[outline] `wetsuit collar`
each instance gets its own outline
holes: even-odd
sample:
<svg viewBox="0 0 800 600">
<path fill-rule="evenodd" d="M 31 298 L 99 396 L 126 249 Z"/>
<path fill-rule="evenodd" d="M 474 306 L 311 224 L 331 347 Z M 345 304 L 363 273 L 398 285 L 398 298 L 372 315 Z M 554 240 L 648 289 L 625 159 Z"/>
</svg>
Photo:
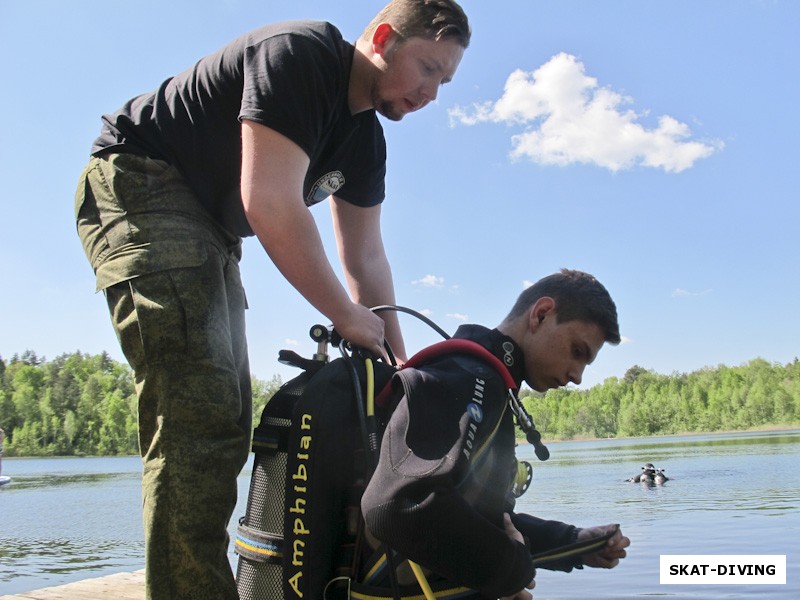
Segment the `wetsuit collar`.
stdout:
<svg viewBox="0 0 800 600">
<path fill-rule="evenodd" d="M 461 325 L 452 337 L 472 340 L 480 344 L 501 360 L 506 366 L 519 389 L 525 375 L 525 361 L 523 351 L 513 339 L 496 329 L 492 329 L 479 325 Z"/>
</svg>

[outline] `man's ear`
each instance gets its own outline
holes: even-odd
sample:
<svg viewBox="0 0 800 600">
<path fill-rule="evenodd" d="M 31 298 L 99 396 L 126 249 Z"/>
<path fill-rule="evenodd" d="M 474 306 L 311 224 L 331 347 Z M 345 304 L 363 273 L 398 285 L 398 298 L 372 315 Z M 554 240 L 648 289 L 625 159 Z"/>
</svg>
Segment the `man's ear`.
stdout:
<svg viewBox="0 0 800 600">
<path fill-rule="evenodd" d="M 385 58 L 385 55 L 394 41 L 397 35 L 397 33 L 389 23 L 380 23 L 374 31 L 372 38 L 372 44 L 374 53 Z"/>
<path fill-rule="evenodd" d="M 544 296 L 537 300 L 531 308 L 529 315 L 529 327 L 531 331 L 536 331 L 548 316 L 551 318 L 555 318 L 555 311 L 556 305 L 555 301 L 552 297 Z"/>
</svg>

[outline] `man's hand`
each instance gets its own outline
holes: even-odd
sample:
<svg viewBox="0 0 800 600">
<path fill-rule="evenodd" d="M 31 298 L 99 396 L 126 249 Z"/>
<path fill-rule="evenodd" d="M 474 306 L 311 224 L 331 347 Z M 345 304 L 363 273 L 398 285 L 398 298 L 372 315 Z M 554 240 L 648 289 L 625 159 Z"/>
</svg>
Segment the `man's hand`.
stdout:
<svg viewBox="0 0 800 600">
<path fill-rule="evenodd" d="M 604 535 L 616 527 L 617 531 L 602 548 L 593 552 L 582 555 L 581 559 L 584 565 L 597 568 L 604 568 L 608 569 L 613 568 L 618 565 L 620 560 L 626 557 L 627 553 L 625 549 L 630 545 L 630 539 L 623 535 L 616 525 L 606 525 L 581 529 L 576 540 L 581 541 Z"/>
<path fill-rule="evenodd" d="M 343 318 L 336 320 L 332 323 L 338 334 L 353 345 L 368 351 L 377 356 L 383 356 L 385 352 L 383 344 L 384 340 L 384 320 L 368 308 L 352 302 L 351 309 Z"/>
<path fill-rule="evenodd" d="M 524 544 L 524 539 L 522 535 L 514 526 L 508 513 L 505 513 L 503 522 L 505 531 L 509 538 L 522 544 Z M 526 590 L 521 590 L 511 596 L 507 596 L 500 599 L 501 600 L 532 600 L 533 597 L 531 593 Z M 532 579 L 526 587 L 527 590 L 533 589 L 535 586 L 535 579 Z"/>
</svg>

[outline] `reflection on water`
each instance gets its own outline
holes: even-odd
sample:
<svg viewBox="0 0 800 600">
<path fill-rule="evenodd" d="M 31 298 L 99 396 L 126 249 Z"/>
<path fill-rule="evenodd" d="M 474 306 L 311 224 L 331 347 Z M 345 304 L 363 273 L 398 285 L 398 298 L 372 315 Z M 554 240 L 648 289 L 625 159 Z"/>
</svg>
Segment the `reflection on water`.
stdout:
<svg viewBox="0 0 800 600">
<path fill-rule="evenodd" d="M 4 459 L 3 468 L 6 474 L 12 476 L 12 482 L 0 489 L 0 594 L 15 593 L 120 571 L 128 571 L 141 568 L 143 549 L 141 526 L 140 475 L 142 462 L 136 457 L 115 458 Z"/>
<path fill-rule="evenodd" d="M 519 454 L 534 465 L 534 483 L 519 502 L 517 510 L 585 526 L 618 522 L 632 541 L 629 556 L 613 571 L 587 569 L 568 574 L 538 570 L 536 600 L 563 600 L 575 598 L 610 600 L 658 595 L 682 600 L 757 597 L 778 600 L 797 598 L 799 568 L 797 546 L 800 529 L 800 477 L 796 468 L 800 451 L 800 431 L 551 443 L 551 460 L 541 464 L 527 445 L 520 446 Z M 140 485 L 141 463 L 137 457 L 69 459 L 5 459 L 3 473 L 13 477 L 12 483 L 0 489 L 0 594 L 10 594 L 121 571 L 131 571 L 143 568 Z M 659 586 L 659 556 L 663 554 L 786 554 L 790 586 Z M 624 482 L 648 461 L 665 470 L 670 480 L 661 486 Z M 236 520 L 245 513 L 250 468 L 239 479 L 240 498 L 230 529 L 233 536 Z"/>
<path fill-rule="evenodd" d="M 583 597 L 576 589 L 592 592 L 587 597 L 608 599 L 660 595 L 682 598 L 739 598 L 754 595 L 765 598 L 785 599 L 798 597 L 797 575 L 800 564 L 796 551 L 800 525 L 800 477 L 796 468 L 800 451 L 800 432 L 755 433 L 556 443 L 550 444 L 551 460 L 541 464 L 527 447 L 519 448 L 534 464 L 534 484 L 518 506 L 518 510 L 585 526 L 619 522 L 632 543 L 628 557 L 612 572 L 590 569 L 568 575 L 539 571 L 535 598 L 565 599 Z M 794 572 L 794 586 L 660 586 L 659 581 L 659 557 L 663 554 L 786 554 L 790 577 Z M 670 480 L 661 485 L 629 483 L 624 480 L 641 472 L 641 466 L 649 462 L 664 469 Z"/>
<path fill-rule="evenodd" d="M 76 571 L 94 571 L 98 566 L 113 565 L 115 561 L 109 560 L 109 556 L 128 557 L 139 561 L 142 549 L 141 544 L 128 542 L 121 543 L 112 541 L 99 542 L 94 539 L 47 538 L 37 539 L 15 538 L 14 547 L 3 553 L 4 560 L 12 561 L 17 559 L 45 574 L 64 574 Z M 54 555 L 58 555 L 62 559 L 54 561 Z"/>
<path fill-rule="evenodd" d="M 63 487 L 71 485 L 90 486 L 96 484 L 104 484 L 116 479 L 125 478 L 129 478 L 138 482 L 139 478 L 139 472 L 123 474 L 115 473 L 91 473 L 57 474 L 45 476 L 26 476 L 15 475 L 12 482 L 17 490 L 24 489 L 47 488 Z"/>
<path fill-rule="evenodd" d="M 578 464 L 585 461 L 587 444 L 596 450 L 595 464 L 628 462 L 633 460 L 633 470 L 628 476 L 638 473 L 642 463 L 666 459 L 670 460 L 700 454 L 705 457 L 728 455 L 745 456 L 749 454 L 799 454 L 800 435 L 793 431 L 784 432 L 756 432 L 703 435 L 670 436 L 657 438 L 590 441 L 582 442 L 563 442 L 551 443 L 552 447 L 558 450 L 558 464 Z"/>
</svg>

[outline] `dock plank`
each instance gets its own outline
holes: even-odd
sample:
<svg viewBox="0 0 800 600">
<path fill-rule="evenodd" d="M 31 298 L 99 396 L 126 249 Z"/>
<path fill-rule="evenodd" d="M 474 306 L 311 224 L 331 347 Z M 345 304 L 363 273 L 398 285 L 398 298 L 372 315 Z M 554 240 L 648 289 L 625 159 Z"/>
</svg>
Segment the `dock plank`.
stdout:
<svg viewBox="0 0 800 600">
<path fill-rule="evenodd" d="M 144 585 L 144 569 L 139 571 L 114 574 L 93 579 L 85 580 L 23 593 L 15 595 L 0 595 L 0 600 L 96 600 L 106 593 L 115 600 L 144 600 L 145 596 Z"/>
</svg>

